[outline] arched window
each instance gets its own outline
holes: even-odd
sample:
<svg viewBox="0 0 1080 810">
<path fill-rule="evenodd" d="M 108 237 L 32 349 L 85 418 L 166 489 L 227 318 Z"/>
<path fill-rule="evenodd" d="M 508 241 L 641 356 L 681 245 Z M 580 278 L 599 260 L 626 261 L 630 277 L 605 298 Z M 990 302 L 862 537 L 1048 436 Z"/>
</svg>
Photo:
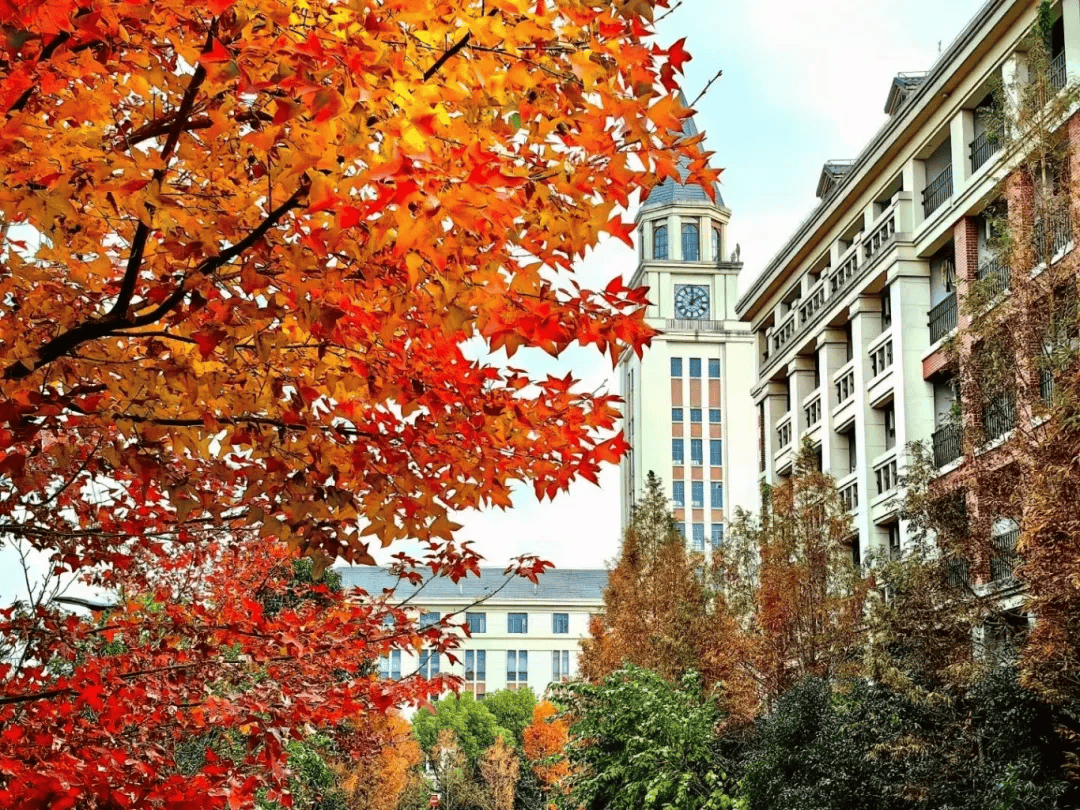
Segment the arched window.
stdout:
<svg viewBox="0 0 1080 810">
<path fill-rule="evenodd" d="M 682 226 L 682 255 L 684 261 L 698 261 L 700 258 L 700 253 L 699 230 L 697 225 L 692 223 L 684 223 Z"/>
<path fill-rule="evenodd" d="M 668 260 L 668 230 L 666 225 L 658 224 L 653 227 L 653 260 Z"/>
<path fill-rule="evenodd" d="M 713 226 L 711 230 L 711 237 L 712 259 L 715 262 L 719 262 L 723 259 L 720 252 L 721 248 L 721 236 L 719 227 Z"/>
</svg>

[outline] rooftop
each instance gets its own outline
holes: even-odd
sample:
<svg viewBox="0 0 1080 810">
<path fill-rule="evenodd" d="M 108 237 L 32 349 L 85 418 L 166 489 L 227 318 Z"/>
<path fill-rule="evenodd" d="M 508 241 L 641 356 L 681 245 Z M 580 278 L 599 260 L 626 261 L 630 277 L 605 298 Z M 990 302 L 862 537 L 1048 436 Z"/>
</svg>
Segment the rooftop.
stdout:
<svg viewBox="0 0 1080 810">
<path fill-rule="evenodd" d="M 539 600 L 555 602 L 582 600 L 600 602 L 608 579 L 608 572 L 603 569 L 551 569 L 539 577 L 537 586 L 522 577 L 513 577 L 493 599 L 498 602 L 509 600 Z M 503 568 L 480 568 L 481 577 L 469 576 L 456 583 L 444 577 L 429 580 L 418 588 L 404 582 L 398 585 L 396 595 L 402 598 L 413 595 L 419 589 L 423 599 L 430 601 L 466 599 L 472 601 L 488 596 L 508 580 Z M 364 566 L 335 568 L 342 576 L 344 588 L 360 588 L 368 593 L 377 594 L 386 588 L 394 587 L 397 581 L 385 568 Z"/>
<path fill-rule="evenodd" d="M 667 178 L 653 188 L 642 204 L 642 210 L 673 205 L 700 205 L 725 207 L 720 191 L 719 184 L 714 184 L 715 202 L 710 199 L 703 188 L 696 184 L 686 184 L 685 181 L 689 174 L 689 163 L 680 159 L 678 169 L 682 182 L 676 183 L 672 178 Z M 698 134 L 698 129 L 692 115 L 683 120 L 683 137 L 691 137 Z"/>
</svg>

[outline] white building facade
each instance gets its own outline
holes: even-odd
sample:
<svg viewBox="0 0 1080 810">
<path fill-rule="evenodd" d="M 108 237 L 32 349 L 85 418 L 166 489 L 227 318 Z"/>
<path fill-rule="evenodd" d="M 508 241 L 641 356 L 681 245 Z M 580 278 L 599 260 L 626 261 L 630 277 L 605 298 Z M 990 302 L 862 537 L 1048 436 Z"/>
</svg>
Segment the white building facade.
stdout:
<svg viewBox="0 0 1080 810">
<path fill-rule="evenodd" d="M 552 569 L 539 577 L 537 586 L 520 577 L 507 578 L 502 569 L 482 568 L 480 577 L 470 576 L 456 583 L 440 577 L 418 589 L 406 583 L 397 584 L 394 601 L 400 603 L 407 599 L 422 624 L 451 617 L 451 622 L 469 625 L 471 638 L 461 633 L 461 645 L 454 654 L 459 663 L 451 664 L 445 655 L 422 653 L 418 656 L 399 650 L 380 660 L 382 676 L 399 679 L 416 672 L 429 676 L 442 672 L 457 675 L 464 679 L 463 689 L 482 699 L 485 694 L 496 690 L 530 687 L 539 697 L 550 684 L 577 677 L 580 641 L 589 636 L 590 617 L 601 609 L 603 592 L 607 584 L 607 571 L 590 569 Z M 398 583 L 385 569 L 372 567 L 338 568 L 344 588 L 359 588 L 374 596 Z"/>
<path fill-rule="evenodd" d="M 748 325 L 740 322 L 736 314 L 739 270 L 738 250 L 731 252 L 726 233 L 731 214 L 716 188 L 714 202 L 700 186 L 680 184 L 668 178 L 651 192 L 636 217 L 639 262 L 630 284 L 649 287 L 651 303 L 645 312 L 648 323 L 662 332 L 640 358 L 628 352 L 618 366 L 624 405 L 624 431 L 631 450 L 621 463 L 622 493 L 622 521 L 625 529 L 650 470 L 662 479 L 676 517 L 689 543 L 698 550 L 722 542 L 725 522 L 736 506 L 751 507 L 756 504 L 754 413 L 749 391 L 754 375 L 754 337 Z M 697 133 L 693 120 L 687 119 L 684 130 L 688 137 Z"/>
<path fill-rule="evenodd" d="M 1006 99 L 1017 98 L 1028 79 L 1028 55 L 1039 5 L 1035 0 L 989 0 L 927 73 L 897 75 L 888 95 L 885 125 L 856 160 L 826 163 L 817 192 L 821 202 L 738 302 L 738 314 L 752 326 L 756 342 L 753 398 L 756 408 L 758 478 L 771 485 L 789 476 L 797 449 L 808 440 L 822 469 L 834 476 L 854 519 L 853 561 L 902 552 L 909 533 L 898 512 L 899 481 L 906 468 L 908 442 L 927 442 L 943 479 L 964 462 L 959 429 L 951 417 L 960 409 L 955 373 L 942 343 L 967 321 L 958 304 L 958 287 L 1006 273 L 990 248 L 990 213 L 1003 210 L 1002 185 L 1020 160 L 992 134 L 992 90 L 1003 85 Z M 1080 0 L 1054 3 L 1047 82 L 1058 89 L 1080 77 Z M 988 411 L 986 403 L 966 403 L 963 410 L 982 413 L 991 441 L 1003 437 L 1013 423 Z M 1002 547 L 1015 540 L 1015 525 L 1002 521 Z M 1067 226 L 1060 235 L 1062 251 L 1072 250 Z"/>
</svg>

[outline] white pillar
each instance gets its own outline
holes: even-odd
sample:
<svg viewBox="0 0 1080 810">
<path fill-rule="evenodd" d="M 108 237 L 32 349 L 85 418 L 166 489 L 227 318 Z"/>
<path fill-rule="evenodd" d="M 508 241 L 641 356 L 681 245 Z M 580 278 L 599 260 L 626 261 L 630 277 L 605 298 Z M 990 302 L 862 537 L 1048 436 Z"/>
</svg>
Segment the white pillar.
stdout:
<svg viewBox="0 0 1080 810">
<path fill-rule="evenodd" d="M 974 138 L 974 114 L 972 110 L 961 109 L 952 119 L 950 123 L 951 158 L 953 174 L 954 195 L 959 195 L 971 176 L 971 163 L 969 157 L 969 146 Z"/>
<path fill-rule="evenodd" d="M 1080 81 L 1080 0 L 1062 0 L 1062 8 L 1067 75 L 1070 83 Z"/>
<path fill-rule="evenodd" d="M 924 220 L 924 211 L 922 203 L 922 193 L 926 186 L 925 161 L 913 158 L 907 162 L 903 169 L 903 185 L 905 190 L 910 190 L 914 196 L 912 209 L 911 224 L 912 231 L 916 230 Z"/>
</svg>

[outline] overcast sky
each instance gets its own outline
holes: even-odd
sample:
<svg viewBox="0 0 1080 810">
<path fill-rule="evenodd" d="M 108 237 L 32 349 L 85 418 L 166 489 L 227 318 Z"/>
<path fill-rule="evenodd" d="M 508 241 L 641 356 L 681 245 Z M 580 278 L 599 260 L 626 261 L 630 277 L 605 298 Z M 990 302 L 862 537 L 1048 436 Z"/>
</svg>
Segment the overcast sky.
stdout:
<svg viewBox="0 0 1080 810">
<path fill-rule="evenodd" d="M 707 147 L 715 152 L 714 164 L 723 168 L 722 193 L 733 213 L 729 244 L 739 243 L 745 266 L 742 288 L 760 271 L 815 204 L 814 192 L 823 161 L 855 157 L 886 119 L 882 110 L 893 74 L 927 69 L 973 16 L 984 0 L 831 0 L 762 2 L 758 0 L 687 0 L 661 24 L 659 41 L 665 45 L 685 36 L 692 58 L 682 83 L 688 99 L 694 99 L 711 76 L 722 68 L 723 74 L 698 106 L 697 125 L 707 133 Z M 537 504 L 529 489 L 518 492 L 513 511 L 464 514 L 464 538 L 471 539 L 492 564 L 501 565 L 517 554 L 536 553 L 562 567 L 600 567 L 617 553 L 619 526 L 619 478 L 613 467 L 600 477 L 601 487 L 582 481 L 554 501 Z M 556 362 L 541 353 L 515 357 L 515 363 L 539 372 L 572 373 L 590 389 L 614 385 L 609 362 L 592 351 L 570 350 Z M 604 284 L 616 274 L 632 275 L 636 253 L 621 243 L 610 242 L 588 258 L 579 269 L 584 286 Z M 15 555 L 0 548 L 0 605 L 5 605 L 25 591 Z"/>
</svg>

